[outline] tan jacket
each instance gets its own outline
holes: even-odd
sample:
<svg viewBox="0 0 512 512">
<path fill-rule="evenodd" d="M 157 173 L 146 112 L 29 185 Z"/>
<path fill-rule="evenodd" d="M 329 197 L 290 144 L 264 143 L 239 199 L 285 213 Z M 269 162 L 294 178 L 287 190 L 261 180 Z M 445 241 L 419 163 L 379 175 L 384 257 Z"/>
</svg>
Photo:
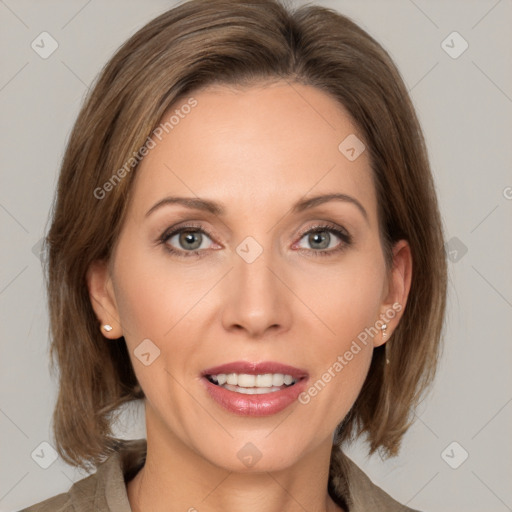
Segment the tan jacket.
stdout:
<svg viewBox="0 0 512 512">
<path fill-rule="evenodd" d="M 73 484 L 68 492 L 60 494 L 22 510 L 22 512 L 131 512 L 126 490 L 126 482 L 133 478 L 144 463 L 146 451 L 146 439 L 139 439 L 124 442 L 120 450 L 99 465 L 95 473 Z M 332 452 L 330 466 L 329 491 L 333 500 L 339 504 L 348 512 L 417 512 L 397 502 L 372 482 L 356 464 L 339 450 L 335 448 Z"/>
</svg>

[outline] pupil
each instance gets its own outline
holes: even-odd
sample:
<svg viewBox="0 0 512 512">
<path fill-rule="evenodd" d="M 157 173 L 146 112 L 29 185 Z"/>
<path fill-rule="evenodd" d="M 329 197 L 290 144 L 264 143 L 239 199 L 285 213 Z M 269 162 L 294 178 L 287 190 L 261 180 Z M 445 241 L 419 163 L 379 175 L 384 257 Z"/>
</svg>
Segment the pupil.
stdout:
<svg viewBox="0 0 512 512">
<path fill-rule="evenodd" d="M 191 249 L 197 249 L 201 244 L 201 240 L 197 235 L 190 232 L 185 232 L 181 234 L 180 239 L 180 243 L 182 243 L 186 248 Z M 191 244 L 192 246 L 187 247 L 187 244 Z M 194 243 L 194 238 L 196 238 L 196 240 Z"/>
<path fill-rule="evenodd" d="M 325 231 L 321 231 L 323 232 L 317 232 L 310 235 L 310 242 L 313 246 L 316 243 L 320 243 L 320 247 L 316 246 L 319 248 L 323 249 L 328 247 L 329 243 L 329 234 Z"/>
</svg>

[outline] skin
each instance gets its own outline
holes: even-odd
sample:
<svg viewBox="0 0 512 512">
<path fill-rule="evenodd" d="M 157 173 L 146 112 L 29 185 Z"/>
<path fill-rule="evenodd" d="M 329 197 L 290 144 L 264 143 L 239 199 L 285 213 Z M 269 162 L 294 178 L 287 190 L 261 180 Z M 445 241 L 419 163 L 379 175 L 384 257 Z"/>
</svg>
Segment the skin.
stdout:
<svg viewBox="0 0 512 512">
<path fill-rule="evenodd" d="M 309 86 L 281 82 L 236 89 L 219 85 L 194 93 L 198 105 L 144 158 L 137 172 L 125 221 L 110 261 L 93 263 L 87 276 L 91 301 L 101 323 L 114 326 L 106 336 L 114 340 L 124 335 L 136 375 L 146 395 L 145 405 L 148 448 L 146 465 L 126 487 L 133 512 L 196 509 L 201 512 L 341 510 L 326 493 L 333 432 L 357 398 L 368 371 L 374 347 L 389 339 L 402 313 L 387 322 L 387 339 L 378 334 L 306 405 L 295 402 L 280 413 L 262 418 L 242 417 L 226 411 L 210 398 L 199 378 L 206 368 L 233 361 L 276 361 L 308 370 L 311 384 L 318 380 L 366 327 L 372 326 L 396 303 L 406 306 L 412 267 L 409 245 L 403 240 L 394 245 L 392 269 L 386 268 L 378 227 L 376 195 L 367 150 L 351 163 L 337 148 L 343 139 L 358 132 L 344 108 L 324 92 Z M 169 227 L 190 220 L 212 233 L 202 235 L 201 256 L 185 256 L 192 242 L 174 236 L 166 242 L 186 257 L 170 254 L 158 240 Z M 206 198 L 222 203 L 226 211 L 222 217 L 176 204 L 164 206 L 146 214 L 157 202 L 170 195 Z M 293 203 L 324 193 L 344 193 L 360 202 L 368 218 L 351 202 L 331 201 L 298 213 L 290 213 Z M 349 246 L 333 232 L 323 232 L 327 247 L 306 232 L 321 221 L 348 231 L 353 240 Z M 148 337 L 160 350 L 160 356 L 146 367 L 134 356 L 134 349 Z M 247 236 L 253 237 L 264 250 L 256 260 L 248 264 L 235 250 Z M 249 442 L 256 446 L 262 457 L 252 468 L 244 467 L 236 453 Z M 340 246 L 344 250 L 318 255 Z"/>
</svg>

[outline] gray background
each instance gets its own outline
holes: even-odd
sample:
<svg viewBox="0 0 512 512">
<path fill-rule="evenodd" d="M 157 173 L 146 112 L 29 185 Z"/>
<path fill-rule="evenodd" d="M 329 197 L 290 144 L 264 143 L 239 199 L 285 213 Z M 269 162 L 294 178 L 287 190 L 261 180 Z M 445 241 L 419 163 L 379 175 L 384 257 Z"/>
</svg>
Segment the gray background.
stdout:
<svg viewBox="0 0 512 512">
<path fill-rule="evenodd" d="M 346 450 L 376 483 L 404 504 L 426 511 L 476 511 L 497 512 L 512 510 L 512 348 L 512 241 L 511 234 L 512 194 L 512 65 L 512 0 L 448 1 L 405 0 L 387 1 L 340 0 L 317 2 L 351 16 L 386 48 L 398 64 L 416 106 L 425 134 L 436 181 L 448 243 L 450 280 L 444 356 L 434 388 L 417 412 L 417 420 L 406 435 L 399 457 L 384 461 L 377 455 L 366 459 L 362 441 Z M 51 450 L 41 442 L 52 442 L 49 426 L 57 389 L 48 372 L 48 325 L 38 245 L 44 233 L 59 166 L 70 130 L 89 85 L 116 48 L 141 26 L 174 4 L 170 1 L 85 0 L 49 1 L 0 0 L 0 79 L 1 137 L 0 235 L 2 246 L 0 270 L 1 343 L 0 428 L 1 436 L 0 511 L 14 511 L 68 489 L 73 481 L 86 476 L 58 459 L 49 466 Z M 144 437 L 143 410 L 135 406 L 118 431 L 125 437 Z M 44 60 L 30 46 L 46 30 L 60 45 L 53 54 Z M 464 41 L 449 35 L 456 30 L 470 47 L 455 59 Z"/>
</svg>

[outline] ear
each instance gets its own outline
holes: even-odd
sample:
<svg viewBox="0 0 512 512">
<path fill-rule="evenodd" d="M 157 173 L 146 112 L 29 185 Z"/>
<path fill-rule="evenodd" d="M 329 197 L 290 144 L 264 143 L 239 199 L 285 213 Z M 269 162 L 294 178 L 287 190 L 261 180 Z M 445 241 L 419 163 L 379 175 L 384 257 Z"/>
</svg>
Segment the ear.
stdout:
<svg viewBox="0 0 512 512">
<path fill-rule="evenodd" d="M 107 338 L 112 339 L 116 339 L 122 337 L 122 329 L 119 320 L 118 310 L 113 287 L 108 262 L 99 260 L 92 263 L 87 272 L 86 277 L 89 294 L 92 306 L 99 321 L 102 334 Z M 109 332 L 102 327 L 109 324 L 112 328 Z"/>
<path fill-rule="evenodd" d="M 379 346 L 385 343 L 389 339 L 396 328 L 404 312 L 411 285 L 412 273 L 412 257 L 410 247 L 406 240 L 401 240 L 395 243 L 392 250 L 393 260 L 392 266 L 388 279 L 387 288 L 381 305 L 380 320 L 376 323 L 380 327 L 385 324 L 387 326 L 385 330 L 386 336 L 383 335 L 374 337 L 374 346 Z"/>
</svg>

